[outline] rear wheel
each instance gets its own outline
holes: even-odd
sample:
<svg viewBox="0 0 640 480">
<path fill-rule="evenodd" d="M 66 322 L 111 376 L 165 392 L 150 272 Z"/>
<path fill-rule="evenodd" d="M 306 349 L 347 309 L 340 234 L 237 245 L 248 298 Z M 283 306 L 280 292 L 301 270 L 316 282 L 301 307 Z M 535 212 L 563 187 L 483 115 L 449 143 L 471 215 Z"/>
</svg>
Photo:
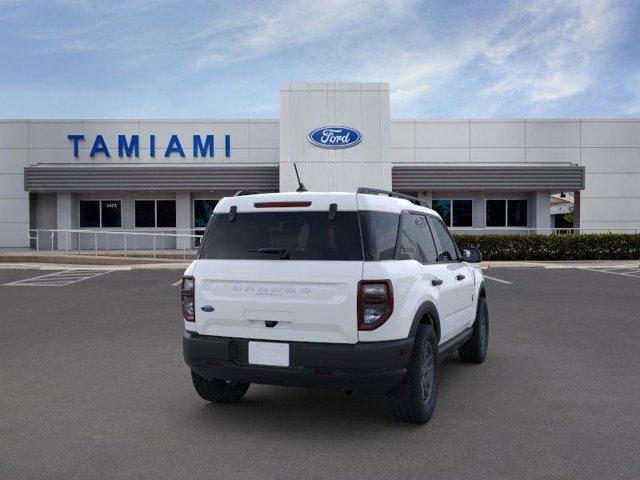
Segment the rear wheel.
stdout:
<svg viewBox="0 0 640 480">
<path fill-rule="evenodd" d="M 244 397 L 250 385 L 249 383 L 244 383 L 232 382 L 218 379 L 208 380 L 191 370 L 192 381 L 195 389 L 199 396 L 205 400 L 215 403 L 237 403 Z"/>
<path fill-rule="evenodd" d="M 425 423 L 429 421 L 435 408 L 437 392 L 438 356 L 438 344 L 436 335 L 431 325 L 421 324 L 418 329 L 406 377 L 400 386 L 387 394 L 388 402 L 395 417 L 401 421 L 413 423 Z"/>
<path fill-rule="evenodd" d="M 470 363 L 481 363 L 485 360 L 487 351 L 489 334 L 489 319 L 487 303 L 485 297 L 480 297 L 478 303 L 476 318 L 473 328 L 473 333 L 470 339 L 458 349 L 458 353 L 461 360 Z"/>
</svg>

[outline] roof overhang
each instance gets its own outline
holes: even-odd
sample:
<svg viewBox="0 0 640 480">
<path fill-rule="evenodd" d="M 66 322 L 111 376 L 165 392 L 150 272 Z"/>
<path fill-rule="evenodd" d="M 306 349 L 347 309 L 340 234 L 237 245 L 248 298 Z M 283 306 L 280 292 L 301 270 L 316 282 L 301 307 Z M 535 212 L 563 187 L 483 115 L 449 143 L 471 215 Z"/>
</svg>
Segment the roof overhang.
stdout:
<svg viewBox="0 0 640 480">
<path fill-rule="evenodd" d="M 553 165 L 463 165 L 435 165 L 394 165 L 392 171 L 392 181 L 393 189 L 399 191 L 442 191 L 446 190 L 507 191 L 547 191 L 556 192 L 581 190 L 585 188 L 585 167 L 571 164 Z"/>
<path fill-rule="evenodd" d="M 218 165 L 212 166 L 186 165 L 176 166 L 118 166 L 88 165 L 84 166 L 72 165 L 34 165 L 24 169 L 24 190 L 34 192 L 66 192 L 130 190 L 135 191 L 145 190 L 164 191 L 222 190 L 226 191 L 245 190 L 268 191 L 277 191 L 279 187 L 279 175 L 278 166 L 274 165 L 263 166 L 247 165 L 237 166 Z"/>
</svg>

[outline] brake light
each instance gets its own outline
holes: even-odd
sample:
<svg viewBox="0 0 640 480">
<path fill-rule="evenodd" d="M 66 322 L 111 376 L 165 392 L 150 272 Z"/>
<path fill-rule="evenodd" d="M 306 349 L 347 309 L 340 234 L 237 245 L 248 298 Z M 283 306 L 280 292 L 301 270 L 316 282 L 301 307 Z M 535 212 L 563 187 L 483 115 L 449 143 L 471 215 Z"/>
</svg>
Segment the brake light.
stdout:
<svg viewBox="0 0 640 480">
<path fill-rule="evenodd" d="M 270 202 L 254 202 L 254 208 L 287 208 L 306 207 L 311 206 L 312 202 L 310 201 L 274 201 Z"/>
<path fill-rule="evenodd" d="M 186 276 L 182 278 L 181 295 L 181 307 L 184 320 L 191 322 L 195 322 L 195 305 L 194 301 L 195 295 L 195 278 Z"/>
<path fill-rule="evenodd" d="M 359 282 L 358 287 L 357 311 L 358 317 L 358 330 L 374 330 L 386 322 L 393 312 L 393 294 L 392 285 L 390 280 L 367 280 Z"/>
</svg>

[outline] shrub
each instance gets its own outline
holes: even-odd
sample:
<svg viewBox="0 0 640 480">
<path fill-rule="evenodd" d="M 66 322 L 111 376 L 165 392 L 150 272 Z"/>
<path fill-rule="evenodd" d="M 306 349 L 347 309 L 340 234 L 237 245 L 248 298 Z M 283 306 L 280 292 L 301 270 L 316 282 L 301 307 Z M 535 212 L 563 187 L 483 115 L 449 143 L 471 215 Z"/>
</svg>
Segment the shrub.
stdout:
<svg viewBox="0 0 640 480">
<path fill-rule="evenodd" d="M 557 234 L 553 235 L 537 234 L 453 234 L 459 246 L 474 246 L 482 252 L 483 260 L 633 260 L 640 259 L 640 234 Z"/>
</svg>

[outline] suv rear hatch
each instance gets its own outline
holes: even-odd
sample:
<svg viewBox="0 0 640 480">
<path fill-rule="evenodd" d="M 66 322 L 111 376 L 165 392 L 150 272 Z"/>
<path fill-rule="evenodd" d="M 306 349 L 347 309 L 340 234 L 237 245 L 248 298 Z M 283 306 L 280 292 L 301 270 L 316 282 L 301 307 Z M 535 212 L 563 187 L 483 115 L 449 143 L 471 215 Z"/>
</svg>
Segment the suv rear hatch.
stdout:
<svg viewBox="0 0 640 480">
<path fill-rule="evenodd" d="M 362 277 L 363 251 L 355 194 L 296 193 L 292 194 L 272 194 L 225 198 L 217 206 L 207 228 L 194 270 L 196 330 L 199 334 L 239 338 L 330 343 L 356 343 L 358 339 L 357 324 L 357 286 Z"/>
</svg>

